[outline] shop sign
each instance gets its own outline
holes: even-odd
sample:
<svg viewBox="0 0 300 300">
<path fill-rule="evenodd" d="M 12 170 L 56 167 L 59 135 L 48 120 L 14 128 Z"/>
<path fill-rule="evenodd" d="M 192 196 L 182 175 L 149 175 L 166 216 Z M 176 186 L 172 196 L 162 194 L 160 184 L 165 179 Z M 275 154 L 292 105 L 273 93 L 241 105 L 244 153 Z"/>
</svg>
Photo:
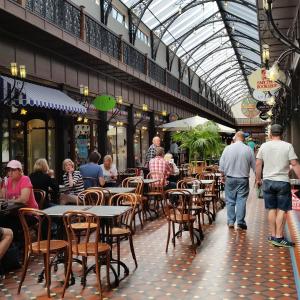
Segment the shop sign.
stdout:
<svg viewBox="0 0 300 300">
<path fill-rule="evenodd" d="M 99 95 L 101 96 L 97 96 L 93 101 L 93 106 L 94 104 L 95 108 L 101 111 L 107 111 L 111 110 L 115 107 L 116 103 L 116 99 L 112 96 L 108 95 Z"/>
<path fill-rule="evenodd" d="M 261 112 L 263 113 L 260 113 L 259 117 L 261 118 L 259 119 L 266 120 L 269 118 L 269 117 L 267 113 L 266 112 Z"/>
<path fill-rule="evenodd" d="M 248 78 L 249 85 L 255 90 L 262 91 L 267 91 L 278 90 L 281 86 L 279 83 L 272 81 L 271 80 L 267 78 L 267 70 L 264 68 L 258 68 L 258 69 L 249 75 Z M 282 76 L 284 77 L 285 76 L 284 73 L 282 71 L 278 71 L 282 73 L 283 73 L 283 76 L 281 73 L 281 78 Z"/>
<path fill-rule="evenodd" d="M 250 97 L 246 97 L 248 98 L 244 98 L 241 102 L 241 111 L 247 118 L 251 118 L 256 117 L 258 116 L 259 112 L 256 108 L 257 101 Z"/>
<path fill-rule="evenodd" d="M 264 112 L 268 112 L 271 108 L 271 106 L 264 102 L 260 101 L 258 103 L 257 101 L 256 107 L 259 111 Z"/>
<path fill-rule="evenodd" d="M 169 116 L 169 122 L 177 121 L 179 118 L 178 114 L 176 113 L 170 113 Z"/>
</svg>

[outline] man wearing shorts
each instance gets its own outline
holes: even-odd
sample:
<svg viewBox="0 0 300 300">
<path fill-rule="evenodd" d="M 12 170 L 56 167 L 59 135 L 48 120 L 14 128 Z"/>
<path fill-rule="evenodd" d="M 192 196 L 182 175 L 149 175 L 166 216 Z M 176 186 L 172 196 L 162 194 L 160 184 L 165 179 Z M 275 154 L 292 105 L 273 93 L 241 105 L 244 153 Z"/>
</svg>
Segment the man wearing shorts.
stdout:
<svg viewBox="0 0 300 300">
<path fill-rule="evenodd" d="M 268 219 L 271 235 L 267 238 L 273 245 L 281 247 L 290 247 L 294 246 L 294 243 L 284 238 L 284 227 L 286 219 L 286 213 L 292 209 L 291 188 L 288 175 L 291 165 L 298 178 L 300 178 L 300 166 L 297 159 L 298 159 L 291 144 L 281 140 L 283 130 L 282 126 L 278 124 L 271 125 L 271 140 L 263 144 L 260 148 L 257 154 L 256 169 L 256 183 L 259 187 L 262 184 L 263 195 L 265 203 L 265 207 L 268 211 Z M 263 170 L 263 184 L 262 181 L 262 168 Z"/>
</svg>

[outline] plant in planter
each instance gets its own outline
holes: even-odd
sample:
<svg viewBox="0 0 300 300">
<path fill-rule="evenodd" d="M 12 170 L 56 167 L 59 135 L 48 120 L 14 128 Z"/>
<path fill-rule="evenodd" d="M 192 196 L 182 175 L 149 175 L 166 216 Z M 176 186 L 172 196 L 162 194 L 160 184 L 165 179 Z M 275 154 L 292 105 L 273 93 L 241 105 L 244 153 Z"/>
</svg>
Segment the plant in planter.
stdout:
<svg viewBox="0 0 300 300">
<path fill-rule="evenodd" d="M 176 141 L 181 143 L 180 148 L 188 149 L 189 155 L 189 162 L 200 159 L 206 160 L 215 157 L 219 157 L 225 146 L 222 142 L 222 140 L 218 130 L 218 126 L 212 121 L 209 121 L 204 124 L 188 130 L 174 133 L 171 138 Z"/>
</svg>

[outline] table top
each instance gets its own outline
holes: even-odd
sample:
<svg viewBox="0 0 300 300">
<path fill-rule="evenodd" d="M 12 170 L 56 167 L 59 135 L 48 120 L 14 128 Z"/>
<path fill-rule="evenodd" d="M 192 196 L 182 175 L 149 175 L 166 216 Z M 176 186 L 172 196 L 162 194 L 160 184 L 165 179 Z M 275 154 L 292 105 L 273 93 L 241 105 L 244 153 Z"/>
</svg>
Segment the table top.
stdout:
<svg viewBox="0 0 300 300">
<path fill-rule="evenodd" d="M 141 180 L 142 180 L 144 184 L 149 184 L 154 183 L 160 181 L 160 179 L 152 179 L 148 178 L 150 179 L 146 178 L 141 178 Z M 133 181 L 129 181 L 134 183 L 138 181 L 131 180 Z"/>
<path fill-rule="evenodd" d="M 126 193 L 130 193 L 135 191 L 135 188 L 133 187 L 107 187 L 105 188 L 107 191 L 108 189 L 111 194 Z M 91 188 L 93 187 L 89 188 L 89 189 L 93 189 Z"/>
<path fill-rule="evenodd" d="M 8 205 L 5 209 L 1 209 L 0 211 L 0 215 L 6 215 L 18 210 L 20 208 L 24 207 L 24 204 L 20 203 L 9 202 L 8 200 Z M 5 199 L 0 199 L 0 201 L 2 201 Z"/>
<path fill-rule="evenodd" d="M 211 184 L 215 181 L 213 180 L 200 180 L 197 179 L 193 180 L 187 182 L 188 185 L 192 185 L 194 181 L 198 182 L 202 184 Z"/>
<path fill-rule="evenodd" d="M 57 205 L 43 210 L 44 212 L 50 216 L 57 217 L 62 217 L 63 214 L 68 211 L 73 210 L 90 212 L 95 214 L 99 217 L 104 218 L 108 218 L 117 217 L 123 214 L 132 208 L 129 206 L 84 206 L 78 205 L 80 206 L 74 205 Z"/>
<path fill-rule="evenodd" d="M 205 189 L 198 189 L 197 192 L 195 192 L 194 194 L 193 189 L 182 189 L 183 193 L 184 191 L 188 191 L 190 194 L 195 195 L 201 195 L 205 194 Z M 172 194 L 176 194 L 176 192 L 175 192 Z"/>
</svg>

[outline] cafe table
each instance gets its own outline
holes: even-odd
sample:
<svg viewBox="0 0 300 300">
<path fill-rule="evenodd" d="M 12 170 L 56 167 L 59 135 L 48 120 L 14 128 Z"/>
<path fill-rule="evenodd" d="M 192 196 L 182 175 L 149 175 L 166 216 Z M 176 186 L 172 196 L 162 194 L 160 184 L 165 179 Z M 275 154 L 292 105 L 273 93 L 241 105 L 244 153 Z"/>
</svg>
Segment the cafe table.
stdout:
<svg viewBox="0 0 300 300">
<path fill-rule="evenodd" d="M 20 203 L 11 202 L 4 199 L 0 199 L 0 203 L 3 202 L 3 203 L 7 202 L 7 206 L 5 207 L 1 205 L 0 206 L 0 216 L 5 216 L 15 214 L 20 208 L 24 207 L 24 204 Z"/>
<path fill-rule="evenodd" d="M 116 224 L 119 217 L 128 212 L 132 208 L 129 206 L 99 206 L 65 205 L 57 205 L 43 210 L 47 215 L 53 218 L 58 218 L 60 221 L 60 226 L 63 226 L 61 220 L 64 213 L 71 210 L 84 211 L 89 212 L 94 214 L 101 219 L 101 242 L 108 242 L 107 237 L 110 229 Z M 112 264 L 119 264 L 123 267 L 124 271 L 124 278 L 129 274 L 129 269 L 125 263 L 121 261 L 114 259 L 111 254 L 111 266 L 110 266 L 115 278 L 115 285 L 117 286 L 120 280 Z M 87 273 L 95 267 L 94 265 L 87 270 Z M 75 281 L 74 277 L 71 279 L 71 283 Z M 64 228 L 60 228 L 62 233 L 63 229 Z"/>
</svg>

